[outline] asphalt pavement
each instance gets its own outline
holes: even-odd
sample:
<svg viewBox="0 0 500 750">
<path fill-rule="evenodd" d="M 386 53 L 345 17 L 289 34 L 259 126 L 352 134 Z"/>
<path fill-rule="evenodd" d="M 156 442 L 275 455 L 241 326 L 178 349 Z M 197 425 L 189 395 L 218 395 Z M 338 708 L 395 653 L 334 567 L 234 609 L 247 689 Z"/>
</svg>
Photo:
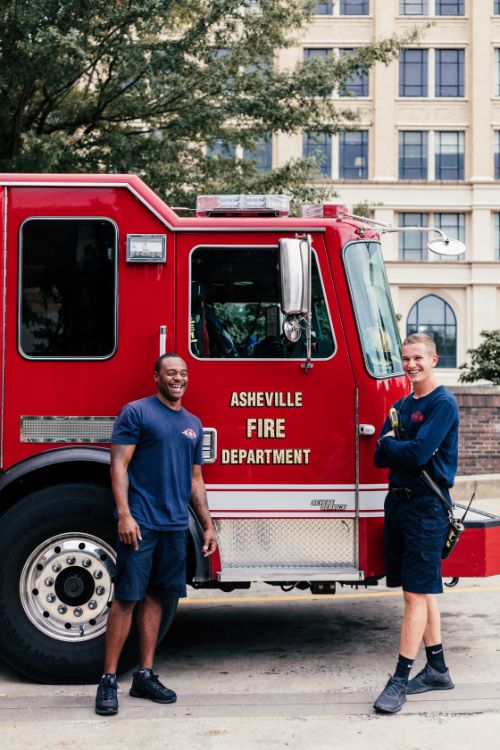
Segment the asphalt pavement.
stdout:
<svg viewBox="0 0 500 750">
<path fill-rule="evenodd" d="M 411 696 L 398 716 L 375 715 L 371 706 L 396 662 L 402 609 L 401 594 L 381 586 L 367 590 L 340 589 L 335 596 L 312 597 L 310 593 L 294 590 L 288 593 L 264 584 L 226 594 L 216 591 L 190 591 L 165 642 L 160 646 L 156 665 L 162 681 L 178 693 L 177 704 L 162 706 L 128 696 L 131 673 L 120 678 L 120 712 L 117 717 L 99 718 L 93 712 L 95 685 L 45 686 L 28 682 L 0 662 L 0 739 L 3 750 L 30 747 L 53 749 L 107 748 L 174 748 L 178 750 L 248 750 L 352 748 L 379 750 L 392 746 L 401 750 L 433 750 L 447 746 L 460 750 L 482 745 L 486 748 L 500 748 L 500 576 L 487 579 L 462 579 L 457 587 L 446 591 L 441 600 L 445 654 L 456 686 L 455 690 Z M 495 512 L 500 501 L 481 501 L 481 508 Z M 416 661 L 417 671 L 424 663 L 422 651 Z"/>
</svg>

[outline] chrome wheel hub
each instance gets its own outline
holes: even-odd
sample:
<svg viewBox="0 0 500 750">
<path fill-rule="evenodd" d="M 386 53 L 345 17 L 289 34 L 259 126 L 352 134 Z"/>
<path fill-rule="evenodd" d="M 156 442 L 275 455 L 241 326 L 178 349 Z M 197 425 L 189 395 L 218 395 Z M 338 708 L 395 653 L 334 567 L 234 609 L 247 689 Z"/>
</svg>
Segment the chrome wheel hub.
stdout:
<svg viewBox="0 0 500 750">
<path fill-rule="evenodd" d="M 26 562 L 20 576 L 20 597 L 25 613 L 38 630 L 52 638 L 63 641 L 82 641 L 94 639 L 105 631 L 108 610 L 113 596 L 116 554 L 109 545 L 97 537 L 88 534 L 68 533 L 49 538 L 36 548 Z"/>
</svg>

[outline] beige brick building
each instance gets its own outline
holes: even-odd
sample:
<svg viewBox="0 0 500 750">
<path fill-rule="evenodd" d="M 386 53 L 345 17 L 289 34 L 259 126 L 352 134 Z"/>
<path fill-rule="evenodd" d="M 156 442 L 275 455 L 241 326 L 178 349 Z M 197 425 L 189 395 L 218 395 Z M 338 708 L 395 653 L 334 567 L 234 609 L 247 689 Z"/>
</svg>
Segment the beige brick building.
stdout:
<svg viewBox="0 0 500 750">
<path fill-rule="evenodd" d="M 401 331 L 432 329 L 437 336 L 442 355 L 440 381 L 451 384 L 457 382 L 457 366 L 464 361 L 467 348 L 478 345 L 481 329 L 500 328 L 500 0 L 337 0 L 318 4 L 316 16 L 297 46 L 281 53 L 280 65 L 288 65 L 315 55 L 344 54 L 376 37 L 384 37 L 432 22 L 419 41 L 390 66 L 377 65 L 368 75 L 348 82 L 353 104 L 361 111 L 361 130 L 332 138 L 317 133 L 274 137 L 273 160 L 275 165 L 299 154 L 317 155 L 325 184 L 331 184 L 341 201 L 353 206 L 366 202 L 374 204 L 373 218 L 396 226 L 435 225 L 468 245 L 463 259 L 441 260 L 426 251 L 426 234 L 406 233 L 385 235 L 384 250 L 396 312 L 401 316 Z"/>
</svg>

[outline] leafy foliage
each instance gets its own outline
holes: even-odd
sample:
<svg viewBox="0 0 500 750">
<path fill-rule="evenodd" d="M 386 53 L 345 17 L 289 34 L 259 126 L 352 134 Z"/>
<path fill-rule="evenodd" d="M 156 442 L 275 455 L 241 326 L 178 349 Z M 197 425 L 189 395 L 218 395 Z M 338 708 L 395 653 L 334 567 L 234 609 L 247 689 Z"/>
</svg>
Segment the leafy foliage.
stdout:
<svg viewBox="0 0 500 750">
<path fill-rule="evenodd" d="M 204 146 L 213 147 L 218 140 L 251 149 L 273 132 L 292 134 L 305 130 L 332 133 L 357 126 L 357 111 L 331 98 L 332 91 L 343 91 L 346 80 L 356 72 L 365 72 L 377 62 L 388 64 L 415 35 L 373 42 L 352 56 L 313 58 L 286 70 L 273 65 L 276 50 L 294 45 L 293 35 L 308 21 L 316 3 L 310 0 L 144 0 L 3 0 L 0 9 L 0 172 L 136 172 L 172 204 L 190 203 L 199 192 L 288 191 L 305 202 L 318 198 L 318 190 L 307 186 L 316 174 L 315 160 L 296 160 L 262 174 L 251 159 L 207 158 Z"/>
<path fill-rule="evenodd" d="M 461 382 L 474 382 L 480 380 L 486 380 L 491 382 L 496 385 L 500 385 L 500 329 L 490 331 L 486 330 L 481 331 L 482 341 L 477 348 L 467 350 L 467 354 L 470 355 L 470 363 L 464 363 L 458 368 L 462 371 L 459 378 Z"/>
</svg>

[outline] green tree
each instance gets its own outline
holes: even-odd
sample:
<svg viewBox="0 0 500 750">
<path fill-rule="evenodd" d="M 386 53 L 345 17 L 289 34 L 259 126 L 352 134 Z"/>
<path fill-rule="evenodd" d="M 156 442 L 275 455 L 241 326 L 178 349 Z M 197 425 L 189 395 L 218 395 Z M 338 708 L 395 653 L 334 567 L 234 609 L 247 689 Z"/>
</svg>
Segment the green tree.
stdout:
<svg viewBox="0 0 500 750">
<path fill-rule="evenodd" d="M 331 91 L 342 91 L 347 79 L 356 72 L 365 72 L 377 62 L 389 63 L 416 35 L 377 41 L 360 49 L 356 55 L 307 60 L 292 69 L 280 70 L 273 64 L 276 50 L 294 44 L 293 36 L 309 19 L 316 3 L 309 0 L 152 0 L 3 0 L 0 6 L 0 172 L 136 172 L 171 204 L 192 204 L 194 195 L 201 192 L 288 191 L 303 201 L 318 198 L 318 191 L 307 186 L 317 172 L 313 160 L 295 160 L 269 172 L 260 172 L 252 159 L 235 159 L 229 151 L 225 158 L 207 158 L 204 150 L 220 141 L 252 150 L 273 132 L 323 131 L 332 134 L 346 128 L 356 128 L 357 111 L 332 99 Z"/>
<path fill-rule="evenodd" d="M 486 380 L 491 382 L 496 385 L 500 385 L 500 329 L 490 331 L 486 330 L 481 331 L 482 340 L 478 347 L 474 349 L 468 349 L 466 354 L 470 355 L 470 363 L 464 363 L 458 368 L 462 371 L 459 378 L 460 382 L 474 382 L 480 380 Z"/>
</svg>

